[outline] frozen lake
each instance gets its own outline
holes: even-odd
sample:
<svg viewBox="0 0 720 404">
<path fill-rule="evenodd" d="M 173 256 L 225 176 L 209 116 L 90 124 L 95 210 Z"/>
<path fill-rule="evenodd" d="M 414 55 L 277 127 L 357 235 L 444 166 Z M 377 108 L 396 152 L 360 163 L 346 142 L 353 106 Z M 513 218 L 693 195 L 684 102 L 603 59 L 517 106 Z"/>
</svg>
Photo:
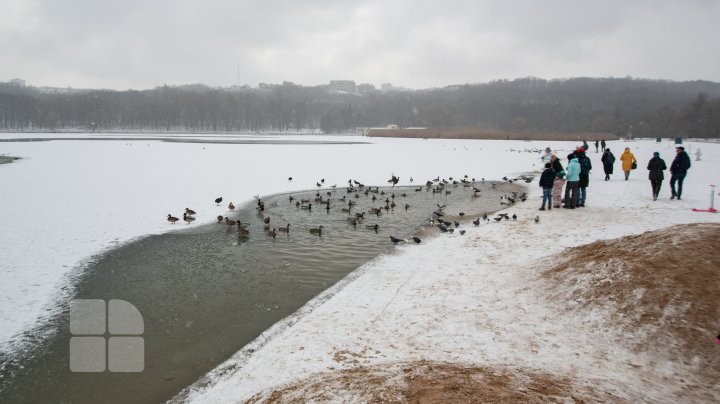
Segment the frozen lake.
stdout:
<svg viewBox="0 0 720 404">
<path fill-rule="evenodd" d="M 5 355 L 20 353 L 29 346 L 44 340 L 40 326 L 67 309 L 58 303 L 80 291 L 84 274 L 98 262 L 94 258 L 110 251 L 126 251 L 140 237 L 189 228 L 183 224 L 171 225 L 164 218 L 170 213 L 179 217 L 186 206 L 196 210 L 198 220 L 192 226 L 213 222 L 217 215 L 228 215 L 227 202 L 234 201 L 237 206 L 259 195 L 317 189 L 316 184 L 324 179 L 325 192 L 332 184 L 342 191 L 350 178 L 368 185 L 386 186 L 392 173 L 400 177 L 399 185 L 419 186 L 434 178 L 477 178 L 496 179 L 528 168 L 529 150 L 544 148 L 544 144 L 522 142 L 443 140 L 380 139 L 351 136 L 207 136 L 183 137 L 171 142 L 143 135 L 99 136 L 90 140 L 78 135 L 66 140 L 42 141 L 48 134 L 20 135 L 3 134 L 1 139 L 16 141 L 0 142 L 0 154 L 22 158 L 0 168 L 0 187 L 5 191 L 0 206 L 4 216 L 0 242 L 6 260 L 0 263 L 0 308 L 0 342 Z M 356 263 L 319 282 L 299 299 L 300 304 L 352 269 Z M 260 305 L 262 310 L 270 309 L 269 324 L 292 311 L 292 306 L 284 306 L 285 311 Z M 194 370 L 200 374 L 222 358 L 218 357 Z M 406 223 L 412 230 L 422 217 L 415 217 Z M 114 289 L 110 283 L 101 288 L 111 295 Z M 213 201 L 223 195 L 223 205 L 217 206 Z M 93 296 L 107 300 L 116 296 Z"/>
</svg>

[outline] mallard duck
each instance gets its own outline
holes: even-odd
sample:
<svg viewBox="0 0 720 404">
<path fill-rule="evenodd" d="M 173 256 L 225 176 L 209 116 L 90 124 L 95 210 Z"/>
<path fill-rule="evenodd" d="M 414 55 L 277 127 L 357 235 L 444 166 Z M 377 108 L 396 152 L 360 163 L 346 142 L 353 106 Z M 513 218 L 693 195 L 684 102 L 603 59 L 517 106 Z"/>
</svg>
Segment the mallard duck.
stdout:
<svg viewBox="0 0 720 404">
<path fill-rule="evenodd" d="M 269 230 L 268 229 L 267 234 L 270 236 L 274 239 L 276 238 L 277 232 L 275 228 L 273 228 Z"/>
<path fill-rule="evenodd" d="M 189 224 L 196 220 L 195 218 L 191 216 L 186 213 L 184 213 L 183 216 L 183 220 L 188 224 Z"/>
<path fill-rule="evenodd" d="M 170 214 L 168 214 L 167 217 L 167 221 L 171 223 L 172 224 L 177 223 L 175 222 L 179 221 L 179 218 L 175 217 Z"/>
<path fill-rule="evenodd" d="M 323 227 L 321 224 L 318 228 L 313 228 L 309 229 L 309 231 L 311 234 L 315 234 L 319 236 L 321 236 Z"/>
<path fill-rule="evenodd" d="M 185 212 L 186 214 L 190 215 L 194 215 L 197 213 L 194 210 L 187 208 L 186 207 Z"/>
</svg>

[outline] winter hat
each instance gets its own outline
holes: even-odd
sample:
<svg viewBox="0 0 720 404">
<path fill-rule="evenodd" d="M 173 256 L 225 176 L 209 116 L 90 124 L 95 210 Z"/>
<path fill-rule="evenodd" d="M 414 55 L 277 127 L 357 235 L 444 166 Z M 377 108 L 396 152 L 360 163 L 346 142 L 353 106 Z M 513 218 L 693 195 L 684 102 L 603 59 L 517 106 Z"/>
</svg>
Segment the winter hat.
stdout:
<svg viewBox="0 0 720 404">
<path fill-rule="evenodd" d="M 681 149 L 679 150 L 684 151 L 684 147 L 682 146 L 676 146 L 676 149 Z"/>
<path fill-rule="evenodd" d="M 551 162 L 550 164 L 549 162 L 545 164 L 545 168 L 551 168 Z"/>
<path fill-rule="evenodd" d="M 654 157 L 659 157 L 660 155 L 660 153 L 659 152 L 655 152 L 653 153 Z"/>
<path fill-rule="evenodd" d="M 584 153 L 585 151 L 586 150 L 582 147 L 577 147 L 575 151 L 576 155 L 578 153 Z"/>
</svg>

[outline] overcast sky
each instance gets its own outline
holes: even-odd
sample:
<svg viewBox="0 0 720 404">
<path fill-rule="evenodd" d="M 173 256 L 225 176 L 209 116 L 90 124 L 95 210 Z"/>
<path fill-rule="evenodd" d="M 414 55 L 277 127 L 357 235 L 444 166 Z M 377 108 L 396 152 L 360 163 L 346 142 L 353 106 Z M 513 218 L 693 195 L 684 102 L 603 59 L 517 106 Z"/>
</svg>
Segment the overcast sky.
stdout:
<svg viewBox="0 0 720 404">
<path fill-rule="evenodd" d="M 575 77 L 631 77 L 682 81 L 700 79 L 720 82 L 720 0 L 497 0 L 356 0 L 194 0 L 0 0 L 0 82 L 19 77 L 31 85 L 83 88 L 144 89 L 164 85 L 202 83 L 214 86 L 291 82 L 308 86 L 344 79 L 379 86 L 384 83 L 417 89 L 531 76 L 548 79 Z"/>
</svg>

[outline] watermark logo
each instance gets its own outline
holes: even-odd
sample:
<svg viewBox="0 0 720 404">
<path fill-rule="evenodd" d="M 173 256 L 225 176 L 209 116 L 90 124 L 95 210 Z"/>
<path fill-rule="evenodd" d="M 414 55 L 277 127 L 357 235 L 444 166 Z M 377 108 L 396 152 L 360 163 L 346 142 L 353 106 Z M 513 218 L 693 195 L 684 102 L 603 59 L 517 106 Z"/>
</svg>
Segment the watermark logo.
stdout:
<svg viewBox="0 0 720 404">
<path fill-rule="evenodd" d="M 141 336 L 144 332 L 144 323 L 140 312 L 131 304 L 123 300 L 112 299 L 107 302 L 101 299 L 78 299 L 71 302 L 70 313 L 70 331 L 73 336 L 70 339 L 70 371 L 78 372 L 142 372 L 144 368 L 144 340 Z"/>
</svg>

